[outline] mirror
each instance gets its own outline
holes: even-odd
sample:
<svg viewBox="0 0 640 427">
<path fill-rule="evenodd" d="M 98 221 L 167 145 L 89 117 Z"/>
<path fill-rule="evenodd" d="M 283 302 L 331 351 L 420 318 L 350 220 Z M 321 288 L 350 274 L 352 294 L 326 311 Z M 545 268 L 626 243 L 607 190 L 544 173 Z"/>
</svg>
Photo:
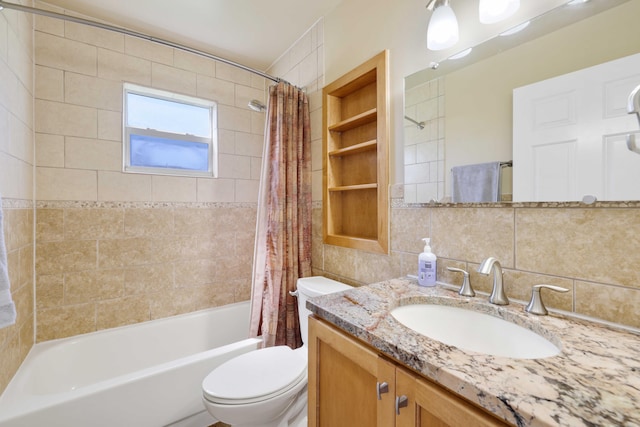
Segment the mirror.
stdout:
<svg viewBox="0 0 640 427">
<path fill-rule="evenodd" d="M 468 56 L 457 59 L 444 58 L 435 66 L 405 77 L 404 164 L 405 203 L 425 203 L 433 201 L 450 202 L 451 188 L 451 168 L 455 166 L 497 161 L 506 162 L 513 160 L 512 138 L 513 130 L 513 90 L 517 88 L 640 52 L 640 28 L 636 17 L 640 15 L 640 2 L 633 0 L 593 0 L 573 6 L 562 5 L 533 19 L 525 29 L 508 37 L 497 36 L 474 47 Z M 511 172 L 518 167 L 515 162 L 513 167 L 502 167 L 502 201 L 510 201 L 513 195 Z"/>
</svg>

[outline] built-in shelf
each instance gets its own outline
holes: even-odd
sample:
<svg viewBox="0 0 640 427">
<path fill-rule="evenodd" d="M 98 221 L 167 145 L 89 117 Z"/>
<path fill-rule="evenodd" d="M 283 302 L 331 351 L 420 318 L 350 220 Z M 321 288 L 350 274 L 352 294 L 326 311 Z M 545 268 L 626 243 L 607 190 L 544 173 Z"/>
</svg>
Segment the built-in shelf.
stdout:
<svg viewBox="0 0 640 427">
<path fill-rule="evenodd" d="M 388 52 L 384 51 L 325 87 L 323 91 L 323 233 L 324 243 L 378 253 L 388 253 L 388 155 L 389 121 Z"/>
<path fill-rule="evenodd" d="M 372 184 L 351 185 L 347 186 L 333 187 L 328 188 L 328 191 L 332 192 L 345 191 L 350 191 L 368 189 L 375 189 L 379 188 L 377 182 Z"/>
<path fill-rule="evenodd" d="M 342 132 L 354 129 L 365 124 L 372 123 L 376 121 L 377 117 L 377 110 L 378 109 L 374 108 L 369 110 L 355 116 L 346 119 L 333 125 L 329 126 L 329 131 L 336 132 Z"/>
<path fill-rule="evenodd" d="M 332 151 L 327 154 L 330 156 L 338 157 L 341 156 L 346 156 L 361 153 L 367 151 L 375 151 L 377 148 L 377 140 L 371 140 L 373 141 L 368 141 L 344 148 Z"/>
</svg>

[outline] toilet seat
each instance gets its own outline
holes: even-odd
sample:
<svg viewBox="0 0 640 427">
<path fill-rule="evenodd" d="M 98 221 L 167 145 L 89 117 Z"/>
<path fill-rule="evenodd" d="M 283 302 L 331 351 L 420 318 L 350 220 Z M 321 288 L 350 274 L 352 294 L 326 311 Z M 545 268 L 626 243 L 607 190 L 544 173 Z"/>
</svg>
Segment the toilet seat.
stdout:
<svg viewBox="0 0 640 427">
<path fill-rule="evenodd" d="M 203 381 L 203 390 L 205 399 L 213 403 L 232 405 L 248 404 L 267 400 L 286 392 L 307 379 L 307 360 L 287 346 L 277 346 L 246 353 L 224 363 L 212 371 Z"/>
</svg>

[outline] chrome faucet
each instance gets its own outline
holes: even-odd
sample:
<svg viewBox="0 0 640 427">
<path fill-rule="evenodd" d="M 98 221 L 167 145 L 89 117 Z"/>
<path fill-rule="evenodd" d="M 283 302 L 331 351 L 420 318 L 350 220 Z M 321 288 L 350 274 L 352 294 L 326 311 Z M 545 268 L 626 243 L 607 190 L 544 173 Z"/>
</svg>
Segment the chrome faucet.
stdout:
<svg viewBox="0 0 640 427">
<path fill-rule="evenodd" d="M 504 291 L 503 282 L 503 272 L 499 261 L 493 257 L 489 257 L 482 262 L 477 271 L 481 274 L 485 275 L 489 275 L 493 269 L 494 275 L 492 291 L 489 298 L 490 303 L 498 305 L 506 305 L 510 303 Z"/>
</svg>

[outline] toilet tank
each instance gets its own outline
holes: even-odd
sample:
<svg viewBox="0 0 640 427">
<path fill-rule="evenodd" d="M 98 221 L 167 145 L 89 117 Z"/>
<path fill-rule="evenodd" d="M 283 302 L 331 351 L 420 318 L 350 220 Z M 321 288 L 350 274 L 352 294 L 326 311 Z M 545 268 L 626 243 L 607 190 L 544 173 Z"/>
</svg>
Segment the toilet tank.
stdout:
<svg viewBox="0 0 640 427">
<path fill-rule="evenodd" d="M 297 281 L 297 292 L 299 319 L 301 334 L 303 345 L 307 345 L 308 335 L 308 316 L 312 314 L 306 307 L 306 302 L 308 298 L 347 290 L 353 288 L 343 283 L 321 276 L 311 276 L 313 277 L 299 278 Z"/>
</svg>

